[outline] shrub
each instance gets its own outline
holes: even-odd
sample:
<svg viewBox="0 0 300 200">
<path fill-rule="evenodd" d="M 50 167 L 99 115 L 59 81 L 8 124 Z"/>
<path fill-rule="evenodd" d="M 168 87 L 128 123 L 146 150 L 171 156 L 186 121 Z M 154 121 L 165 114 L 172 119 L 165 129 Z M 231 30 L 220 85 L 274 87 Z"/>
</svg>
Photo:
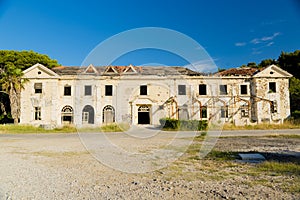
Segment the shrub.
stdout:
<svg viewBox="0 0 300 200">
<path fill-rule="evenodd" d="M 180 125 L 178 120 L 169 118 L 163 118 L 159 120 L 162 127 L 168 129 L 172 129 L 176 130 L 178 129 Z"/>
<path fill-rule="evenodd" d="M 187 130 L 191 131 L 196 130 L 204 130 L 207 128 L 208 124 L 206 120 L 179 120 L 168 118 L 162 118 L 161 120 L 160 118 L 160 123 L 163 128 L 167 130 Z"/>
</svg>

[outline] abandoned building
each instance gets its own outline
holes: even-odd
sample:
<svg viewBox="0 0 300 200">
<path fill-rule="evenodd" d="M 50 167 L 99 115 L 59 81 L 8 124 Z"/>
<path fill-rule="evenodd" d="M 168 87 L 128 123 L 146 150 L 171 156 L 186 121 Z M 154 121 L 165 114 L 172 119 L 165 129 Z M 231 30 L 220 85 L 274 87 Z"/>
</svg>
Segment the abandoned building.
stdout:
<svg viewBox="0 0 300 200">
<path fill-rule="evenodd" d="M 289 91 L 289 79 L 292 75 L 276 66 L 272 65 L 262 69 L 246 68 L 229 69 L 215 74 L 206 75 L 181 67 L 157 67 L 117 66 L 95 67 L 91 64 L 87 67 L 67 67 L 61 66 L 50 69 L 40 64 L 36 64 L 24 71 L 24 78 L 29 79 L 21 93 L 21 112 L 20 123 L 55 127 L 67 124 L 73 124 L 77 126 L 88 125 L 93 125 L 97 126 L 112 123 L 146 124 L 159 125 L 159 119 L 168 117 L 181 120 L 193 119 L 197 120 L 220 121 L 237 125 L 245 125 L 257 123 L 282 123 L 284 119 L 290 116 Z"/>
</svg>

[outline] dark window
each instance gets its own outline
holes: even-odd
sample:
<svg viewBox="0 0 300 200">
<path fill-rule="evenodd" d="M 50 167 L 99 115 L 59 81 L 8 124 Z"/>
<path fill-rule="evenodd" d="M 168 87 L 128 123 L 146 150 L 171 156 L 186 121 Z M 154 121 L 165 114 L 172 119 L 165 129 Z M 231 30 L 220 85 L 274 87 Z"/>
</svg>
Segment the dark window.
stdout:
<svg viewBox="0 0 300 200">
<path fill-rule="evenodd" d="M 248 88 L 247 85 L 240 85 L 240 91 L 241 95 L 245 95 L 248 94 L 248 90 L 247 92 Z"/>
<path fill-rule="evenodd" d="M 201 113 L 200 111 L 201 118 L 207 118 L 207 107 L 206 106 L 202 106 L 201 109 Z"/>
<path fill-rule="evenodd" d="M 35 93 L 42 93 L 42 83 L 35 83 L 34 85 Z"/>
<path fill-rule="evenodd" d="M 272 93 L 276 93 L 276 83 L 274 82 L 269 82 L 269 92 Z"/>
<path fill-rule="evenodd" d="M 186 85 L 178 85 L 178 95 L 186 95 Z"/>
<path fill-rule="evenodd" d="M 147 95 L 147 85 L 141 85 L 140 88 L 140 95 Z"/>
<path fill-rule="evenodd" d="M 37 120 L 41 120 L 41 107 L 34 107 L 35 111 L 34 109 L 34 119 Z"/>
<path fill-rule="evenodd" d="M 219 90 L 220 88 L 220 95 L 227 95 L 227 85 L 220 85 Z"/>
<path fill-rule="evenodd" d="M 71 86 L 65 86 L 64 89 L 64 96 L 71 96 Z"/>
<path fill-rule="evenodd" d="M 199 87 L 199 95 L 207 95 L 207 91 L 206 86 L 205 84 L 200 84 Z"/>
<path fill-rule="evenodd" d="M 85 95 L 88 96 L 92 95 L 92 89 L 91 85 L 86 85 L 85 88 Z"/>
<path fill-rule="evenodd" d="M 112 96 L 113 92 L 113 88 L 112 85 L 105 85 L 105 96 Z"/>
<path fill-rule="evenodd" d="M 221 109 L 221 118 L 228 118 L 228 106 L 222 106 Z"/>
<path fill-rule="evenodd" d="M 275 101 L 273 101 L 270 103 L 270 107 L 271 113 L 277 113 L 277 102 Z"/>
<path fill-rule="evenodd" d="M 247 105 L 242 105 L 244 106 L 241 106 L 240 110 L 241 108 L 241 117 L 244 118 L 245 117 L 249 117 L 249 109 Z"/>
</svg>

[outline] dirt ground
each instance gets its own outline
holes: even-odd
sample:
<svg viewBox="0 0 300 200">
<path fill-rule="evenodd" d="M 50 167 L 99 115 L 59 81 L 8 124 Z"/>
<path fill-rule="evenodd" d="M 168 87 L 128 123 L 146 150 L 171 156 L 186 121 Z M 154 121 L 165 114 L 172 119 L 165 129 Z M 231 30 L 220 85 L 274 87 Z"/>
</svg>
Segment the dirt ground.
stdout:
<svg viewBox="0 0 300 200">
<path fill-rule="evenodd" d="M 77 134 L 25 134 L 23 135 L 0 135 L 0 199 L 300 199 L 299 182 L 299 171 L 289 173 L 279 174 L 269 171 L 264 172 L 257 170 L 257 164 L 241 163 L 234 160 L 226 161 L 213 159 L 209 157 L 199 160 L 191 149 L 187 150 L 185 154 L 174 162 L 170 163 L 166 167 L 145 173 L 126 173 L 104 165 L 96 159 L 94 154 L 87 151 L 80 138 Z M 299 154 L 300 150 L 300 137 L 275 137 L 257 136 L 255 137 L 221 137 L 217 141 L 213 151 L 248 152 L 254 151 L 262 153 L 267 159 L 293 163 L 298 166 L 300 162 Z M 108 136 L 117 144 L 132 151 L 147 152 L 150 148 L 160 148 L 166 141 L 170 141 L 174 133 L 167 133 L 153 140 L 145 138 L 138 141 L 132 140 L 114 133 Z M 190 137 L 181 137 L 182 142 Z M 202 142 L 198 141 L 192 145 L 196 146 Z"/>
</svg>

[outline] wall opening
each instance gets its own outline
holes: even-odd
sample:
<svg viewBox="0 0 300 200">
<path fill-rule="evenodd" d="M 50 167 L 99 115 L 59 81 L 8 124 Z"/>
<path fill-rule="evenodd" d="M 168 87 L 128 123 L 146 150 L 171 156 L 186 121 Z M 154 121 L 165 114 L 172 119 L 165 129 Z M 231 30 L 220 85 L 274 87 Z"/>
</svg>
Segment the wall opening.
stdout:
<svg viewBox="0 0 300 200">
<path fill-rule="evenodd" d="M 94 108 L 92 106 L 88 105 L 87 105 L 83 108 L 82 115 L 82 123 L 85 124 L 94 124 Z"/>
<path fill-rule="evenodd" d="M 108 105 L 104 107 L 103 110 L 103 123 L 105 123 L 106 124 L 115 122 L 115 111 L 113 107 L 109 105 Z"/>
<path fill-rule="evenodd" d="M 61 111 L 61 118 L 62 124 L 72 124 L 73 122 L 73 109 L 72 107 L 67 105 L 68 106 L 64 106 Z"/>
<path fill-rule="evenodd" d="M 139 107 L 138 110 L 138 124 L 150 124 L 150 110 L 149 106 L 145 105 L 143 105 Z"/>
</svg>

